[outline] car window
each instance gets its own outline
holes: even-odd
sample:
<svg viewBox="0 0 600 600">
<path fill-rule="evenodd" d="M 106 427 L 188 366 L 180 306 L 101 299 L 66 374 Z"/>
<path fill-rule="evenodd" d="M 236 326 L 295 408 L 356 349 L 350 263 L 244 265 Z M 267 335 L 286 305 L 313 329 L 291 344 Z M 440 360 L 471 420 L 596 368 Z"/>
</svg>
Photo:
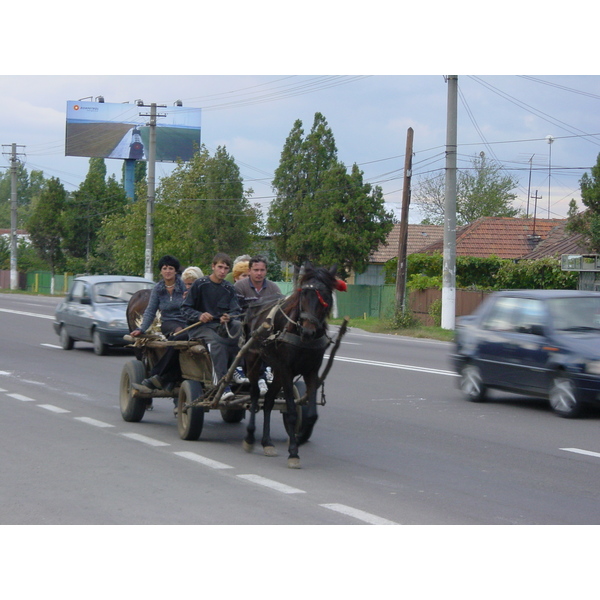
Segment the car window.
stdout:
<svg viewBox="0 0 600 600">
<path fill-rule="evenodd" d="M 83 281 L 75 281 L 72 288 L 70 296 L 71 300 L 79 300 L 83 297 L 86 292 L 86 287 Z"/>
<path fill-rule="evenodd" d="M 518 308 L 514 314 L 515 320 L 515 331 L 522 333 L 528 333 L 539 332 L 546 321 L 545 314 L 546 311 L 542 302 L 538 300 L 525 298 L 519 299 Z"/>
<path fill-rule="evenodd" d="M 600 328 L 600 298 L 592 297 L 571 297 L 573 298 L 553 299 L 549 301 L 549 307 L 555 329 L 573 331 Z"/>
<path fill-rule="evenodd" d="M 518 308 L 518 299 L 509 297 L 499 297 L 496 301 L 490 311 L 484 319 L 482 323 L 483 328 L 495 331 L 513 331 L 515 324 L 515 313 Z"/>
<path fill-rule="evenodd" d="M 98 303 L 112 303 L 117 302 L 128 303 L 130 298 L 136 291 L 154 286 L 145 282 L 116 281 L 114 282 L 101 282 L 94 285 L 94 300 Z"/>
</svg>

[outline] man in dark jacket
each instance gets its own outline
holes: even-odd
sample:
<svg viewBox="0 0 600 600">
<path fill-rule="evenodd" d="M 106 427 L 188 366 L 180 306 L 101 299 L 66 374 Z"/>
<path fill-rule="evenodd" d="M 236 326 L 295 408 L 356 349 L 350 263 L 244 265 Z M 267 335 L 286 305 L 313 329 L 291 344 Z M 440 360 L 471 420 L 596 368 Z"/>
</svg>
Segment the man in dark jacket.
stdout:
<svg viewBox="0 0 600 600">
<path fill-rule="evenodd" d="M 195 281 L 189 291 L 181 307 L 182 312 L 190 324 L 197 323 L 200 324 L 189 331 L 189 339 L 203 339 L 208 347 L 212 360 L 214 372 L 216 378 L 215 383 L 225 375 L 231 362 L 237 354 L 239 338 L 241 331 L 241 323 L 235 317 L 239 316 L 241 311 L 233 285 L 224 279 L 231 268 L 231 259 L 227 254 L 217 253 L 213 259 L 211 275 L 202 277 Z M 228 385 L 221 398 L 228 399 L 234 395 Z"/>
</svg>

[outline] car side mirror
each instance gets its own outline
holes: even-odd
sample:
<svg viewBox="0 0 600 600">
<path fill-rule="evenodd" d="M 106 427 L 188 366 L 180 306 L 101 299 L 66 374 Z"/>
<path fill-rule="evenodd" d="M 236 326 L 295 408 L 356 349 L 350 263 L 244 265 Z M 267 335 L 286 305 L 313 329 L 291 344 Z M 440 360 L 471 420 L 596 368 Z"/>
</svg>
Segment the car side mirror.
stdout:
<svg viewBox="0 0 600 600">
<path fill-rule="evenodd" d="M 80 299 L 80 303 L 86 305 L 91 305 L 91 298 L 89 297 L 83 297 Z"/>
<path fill-rule="evenodd" d="M 530 333 L 534 335 L 543 336 L 544 334 L 544 327 L 540 324 L 535 324 L 531 326 L 531 328 Z"/>
</svg>

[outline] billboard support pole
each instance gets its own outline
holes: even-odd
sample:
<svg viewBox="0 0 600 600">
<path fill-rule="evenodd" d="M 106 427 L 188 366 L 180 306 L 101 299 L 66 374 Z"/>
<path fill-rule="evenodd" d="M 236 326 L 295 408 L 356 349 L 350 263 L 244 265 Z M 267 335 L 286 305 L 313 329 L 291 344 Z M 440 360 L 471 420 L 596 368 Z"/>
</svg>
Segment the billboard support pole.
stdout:
<svg viewBox="0 0 600 600">
<path fill-rule="evenodd" d="M 144 277 L 153 281 L 153 266 L 152 261 L 154 237 L 154 212 L 155 190 L 155 174 L 156 152 L 156 129 L 157 117 L 166 115 L 157 115 L 157 104 L 153 102 L 150 106 L 149 139 L 148 166 L 147 185 L 148 189 L 147 196 L 146 235 Z"/>
<path fill-rule="evenodd" d="M 135 200 L 134 199 L 135 193 L 135 173 L 136 159 L 124 159 L 124 187 L 127 198 L 131 201 Z"/>
</svg>

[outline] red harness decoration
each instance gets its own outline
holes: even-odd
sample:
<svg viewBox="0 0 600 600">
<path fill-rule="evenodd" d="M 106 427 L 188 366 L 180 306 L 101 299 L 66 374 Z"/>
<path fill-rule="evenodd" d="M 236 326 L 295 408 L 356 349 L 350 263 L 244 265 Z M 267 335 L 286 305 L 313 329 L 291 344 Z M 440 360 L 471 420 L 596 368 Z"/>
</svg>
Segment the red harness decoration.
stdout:
<svg viewBox="0 0 600 600">
<path fill-rule="evenodd" d="M 323 298 L 318 290 L 315 290 L 318 299 L 323 307 L 327 308 L 329 305 Z"/>
</svg>

